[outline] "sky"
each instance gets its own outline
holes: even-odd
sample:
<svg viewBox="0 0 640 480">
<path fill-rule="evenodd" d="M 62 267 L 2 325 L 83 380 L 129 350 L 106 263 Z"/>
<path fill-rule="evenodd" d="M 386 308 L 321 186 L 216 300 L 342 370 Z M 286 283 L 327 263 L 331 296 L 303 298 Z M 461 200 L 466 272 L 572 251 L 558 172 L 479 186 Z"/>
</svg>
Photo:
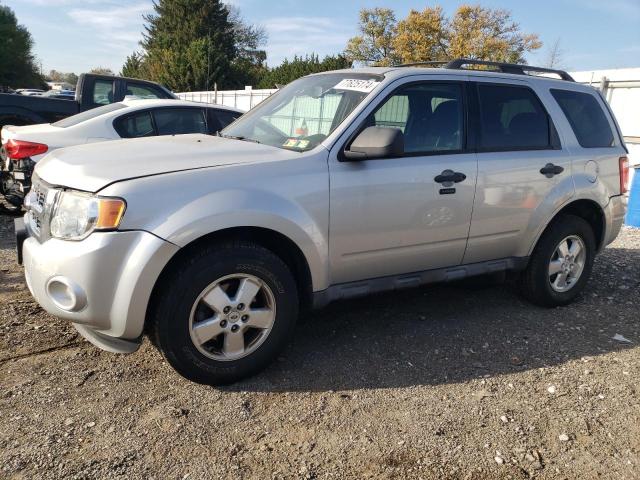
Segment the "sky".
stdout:
<svg viewBox="0 0 640 480">
<path fill-rule="evenodd" d="M 14 10 L 20 23 L 26 26 L 32 34 L 35 44 L 35 52 L 45 73 L 54 68 L 59 71 L 81 73 L 98 66 L 110 68 L 117 73 L 130 53 L 138 49 L 144 22 L 141 15 L 152 12 L 152 0 L 0 0 Z M 564 67 L 571 71 L 627 67 L 640 67 L 640 0 L 472 0 L 466 3 L 479 3 L 487 7 L 509 9 L 524 33 L 538 33 L 545 46 L 526 57 L 530 64 L 545 64 L 551 46 L 559 39 Z M 325 0 L 321 1 L 299 0 L 232 0 L 247 21 L 264 27 L 268 33 L 267 61 L 270 66 L 279 64 L 285 57 L 315 53 L 321 55 L 341 53 L 349 38 L 357 34 L 358 13 L 361 8 L 388 7 L 393 9 L 400 20 L 412 9 L 420 10 L 437 3 L 407 0 Z M 437 2 L 450 15 L 463 2 L 442 0 Z"/>
</svg>

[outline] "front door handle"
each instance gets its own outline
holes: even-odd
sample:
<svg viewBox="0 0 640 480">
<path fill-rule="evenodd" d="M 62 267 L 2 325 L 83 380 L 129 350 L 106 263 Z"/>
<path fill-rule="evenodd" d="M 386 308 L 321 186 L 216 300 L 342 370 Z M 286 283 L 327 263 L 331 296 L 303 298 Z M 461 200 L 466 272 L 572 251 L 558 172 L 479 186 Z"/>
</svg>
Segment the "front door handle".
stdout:
<svg viewBox="0 0 640 480">
<path fill-rule="evenodd" d="M 465 174 L 459 172 L 455 172 L 451 170 L 444 170 L 441 174 L 436 176 L 434 179 L 435 182 L 443 184 L 446 183 L 458 183 L 463 181 L 467 178 Z"/>
<path fill-rule="evenodd" d="M 544 167 L 540 169 L 540 173 L 544 175 L 548 178 L 552 178 L 555 175 L 562 173 L 564 170 L 564 168 L 560 166 L 557 166 L 551 163 L 547 163 Z"/>
</svg>

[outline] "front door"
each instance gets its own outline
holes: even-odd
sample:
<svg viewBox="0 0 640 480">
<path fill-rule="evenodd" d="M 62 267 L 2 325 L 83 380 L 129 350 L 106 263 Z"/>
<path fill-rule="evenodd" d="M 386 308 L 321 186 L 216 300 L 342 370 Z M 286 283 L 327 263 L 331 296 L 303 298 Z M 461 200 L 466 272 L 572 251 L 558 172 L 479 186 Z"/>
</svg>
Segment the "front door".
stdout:
<svg viewBox="0 0 640 480">
<path fill-rule="evenodd" d="M 401 129 L 404 133 L 405 154 L 401 157 L 349 162 L 341 162 L 334 158 L 330 163 L 330 253 L 333 284 L 459 265 L 464 255 L 472 211 L 477 169 L 476 155 L 466 150 L 465 82 L 408 82 L 391 93 L 367 117 L 361 128 L 376 126 Z"/>
</svg>

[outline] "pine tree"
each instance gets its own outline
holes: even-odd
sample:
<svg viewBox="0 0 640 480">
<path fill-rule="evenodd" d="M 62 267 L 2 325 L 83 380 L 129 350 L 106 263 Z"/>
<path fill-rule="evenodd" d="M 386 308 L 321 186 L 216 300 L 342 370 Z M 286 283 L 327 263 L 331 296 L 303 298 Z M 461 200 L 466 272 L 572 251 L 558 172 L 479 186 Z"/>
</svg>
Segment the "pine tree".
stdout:
<svg viewBox="0 0 640 480">
<path fill-rule="evenodd" d="M 143 57 L 139 52 L 135 52 L 126 58 L 125 63 L 122 68 L 121 72 L 121 76 L 132 78 L 140 78 L 144 76 L 142 69 L 143 67 Z"/>
<path fill-rule="evenodd" d="M 0 5 L 0 86 L 8 86 L 16 88 L 35 87 L 41 88 L 45 83 L 38 72 L 35 63 L 35 58 L 32 52 L 33 42 L 30 34 L 26 28 L 18 24 L 15 14 L 9 7 Z"/>
<path fill-rule="evenodd" d="M 304 57 L 294 56 L 293 60 L 285 59 L 280 65 L 269 70 L 260 81 L 258 85 L 259 88 L 275 88 L 276 85 L 285 85 L 298 78 L 314 73 L 340 69 L 351 68 L 352 62 L 342 55 L 332 56 L 326 56 L 321 62 L 318 55 L 312 54 Z"/>
<path fill-rule="evenodd" d="M 234 83 L 231 65 L 236 56 L 233 26 L 229 20 L 227 7 L 218 0 L 156 0 L 154 4 L 154 13 L 145 16 L 146 25 L 141 44 L 146 54 L 144 69 L 145 76 L 160 82 L 175 91 L 203 90 L 213 87 L 214 82 L 221 88 L 228 88 Z"/>
</svg>

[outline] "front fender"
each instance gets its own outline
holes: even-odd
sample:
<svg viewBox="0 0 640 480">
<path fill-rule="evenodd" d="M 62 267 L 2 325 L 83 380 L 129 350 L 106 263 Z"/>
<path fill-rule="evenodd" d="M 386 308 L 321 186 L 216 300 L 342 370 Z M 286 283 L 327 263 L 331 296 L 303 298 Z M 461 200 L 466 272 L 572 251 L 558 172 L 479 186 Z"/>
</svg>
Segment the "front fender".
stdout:
<svg viewBox="0 0 640 480">
<path fill-rule="evenodd" d="M 222 230 L 237 227 L 256 227 L 270 229 L 283 235 L 295 243 L 303 253 L 310 269 L 314 291 L 328 287 L 328 229 L 329 213 L 328 178 L 326 158 L 300 158 L 292 162 L 273 162 L 267 169 L 257 165 L 238 167 L 207 169 L 140 178 L 114 184 L 102 190 L 100 194 L 118 196 L 126 200 L 127 208 L 120 227 L 124 230 L 145 230 L 182 248 L 203 236 Z"/>
<path fill-rule="evenodd" d="M 310 214 L 299 205 L 269 192 L 260 191 L 223 190 L 212 193 L 183 206 L 155 229 L 153 233 L 181 247 L 185 246 L 203 236 L 216 231 L 237 227 L 258 227 L 273 230 L 292 240 L 302 251 L 310 268 L 314 290 L 326 288 L 328 282 L 326 269 L 328 249 L 326 232 Z"/>
</svg>

